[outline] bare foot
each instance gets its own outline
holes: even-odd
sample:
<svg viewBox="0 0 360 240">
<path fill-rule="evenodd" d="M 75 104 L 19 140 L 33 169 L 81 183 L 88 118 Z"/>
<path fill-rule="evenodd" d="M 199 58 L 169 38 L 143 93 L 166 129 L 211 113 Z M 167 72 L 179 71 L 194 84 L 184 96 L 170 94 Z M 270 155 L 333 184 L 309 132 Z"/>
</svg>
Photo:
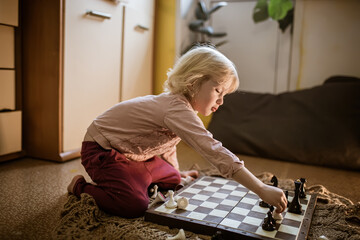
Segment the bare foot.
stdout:
<svg viewBox="0 0 360 240">
<path fill-rule="evenodd" d="M 75 184 L 79 179 L 84 178 L 82 175 L 77 175 L 75 176 L 74 176 L 72 180 L 69 185 L 68 184 L 67 190 L 69 193 L 73 193 L 73 191 Z"/>
</svg>

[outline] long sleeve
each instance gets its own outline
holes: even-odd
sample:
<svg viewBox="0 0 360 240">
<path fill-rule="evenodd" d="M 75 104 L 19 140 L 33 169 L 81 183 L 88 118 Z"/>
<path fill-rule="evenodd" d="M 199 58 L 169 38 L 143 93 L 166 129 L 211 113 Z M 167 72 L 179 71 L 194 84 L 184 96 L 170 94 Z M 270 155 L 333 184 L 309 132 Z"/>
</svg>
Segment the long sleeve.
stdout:
<svg viewBox="0 0 360 240">
<path fill-rule="evenodd" d="M 244 164 L 243 161 L 240 161 L 237 156 L 230 152 L 229 150 L 222 146 L 222 143 L 214 139 L 211 133 L 207 131 L 200 119 L 197 115 L 187 103 L 174 99 L 171 103 L 171 108 L 167 113 L 164 119 L 164 122 L 167 126 L 172 131 L 190 146 L 200 154 L 203 158 L 207 160 L 217 168 L 223 176 L 231 178 Z"/>
</svg>

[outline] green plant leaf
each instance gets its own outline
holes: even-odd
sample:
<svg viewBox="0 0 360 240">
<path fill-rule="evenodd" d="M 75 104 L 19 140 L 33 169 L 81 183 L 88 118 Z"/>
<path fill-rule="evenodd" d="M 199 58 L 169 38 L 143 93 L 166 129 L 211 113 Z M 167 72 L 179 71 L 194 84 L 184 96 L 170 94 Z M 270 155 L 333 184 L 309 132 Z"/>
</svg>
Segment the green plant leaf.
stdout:
<svg viewBox="0 0 360 240">
<path fill-rule="evenodd" d="M 283 19 L 279 20 L 278 19 L 279 28 L 282 30 L 283 34 L 290 25 L 291 28 L 291 34 L 292 32 L 292 26 L 294 14 L 294 9 L 292 9 L 288 11 L 286 16 Z"/>
<path fill-rule="evenodd" d="M 280 20 L 284 18 L 287 14 L 287 12 L 293 8 L 293 4 L 292 4 L 291 0 L 270 0 L 269 2 L 268 9 L 268 13 L 271 18 L 275 20 Z"/>
<path fill-rule="evenodd" d="M 255 23 L 257 23 L 263 21 L 264 21 L 269 18 L 268 9 L 268 5 L 267 1 L 269 0 L 258 0 L 253 12 L 253 19 Z"/>
</svg>

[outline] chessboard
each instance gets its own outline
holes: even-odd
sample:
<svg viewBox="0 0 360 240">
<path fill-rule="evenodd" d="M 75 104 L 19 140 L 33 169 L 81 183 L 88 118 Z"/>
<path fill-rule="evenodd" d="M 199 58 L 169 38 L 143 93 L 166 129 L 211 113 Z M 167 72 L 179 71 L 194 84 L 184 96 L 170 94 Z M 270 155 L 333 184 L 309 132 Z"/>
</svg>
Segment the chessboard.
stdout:
<svg viewBox="0 0 360 240">
<path fill-rule="evenodd" d="M 276 222 L 276 226 L 274 231 L 269 231 L 263 230 L 262 225 L 269 210 L 269 208 L 259 206 L 261 199 L 254 193 L 235 181 L 217 177 L 204 176 L 194 181 L 174 194 L 175 199 L 182 197 L 188 198 L 189 202 L 188 206 L 184 209 L 172 208 L 166 208 L 166 202 L 156 203 L 145 212 L 145 220 L 172 228 L 182 228 L 189 231 L 200 234 L 209 235 L 221 234 L 222 239 L 306 239 L 308 234 L 312 217 L 316 202 L 316 195 L 306 194 L 306 197 L 299 199 L 302 210 L 300 214 L 291 213 L 286 210 L 282 213 L 283 219 Z M 288 202 L 291 202 L 295 192 L 288 191 Z"/>
</svg>

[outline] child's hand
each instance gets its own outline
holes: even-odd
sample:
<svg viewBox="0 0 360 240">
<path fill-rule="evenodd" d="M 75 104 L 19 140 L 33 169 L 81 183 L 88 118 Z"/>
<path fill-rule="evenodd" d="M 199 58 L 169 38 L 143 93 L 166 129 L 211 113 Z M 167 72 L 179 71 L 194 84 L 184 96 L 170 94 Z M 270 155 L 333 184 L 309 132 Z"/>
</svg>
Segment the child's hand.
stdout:
<svg viewBox="0 0 360 240">
<path fill-rule="evenodd" d="M 189 176 L 193 178 L 194 179 L 198 178 L 199 174 L 197 170 L 190 170 L 188 171 L 181 171 L 180 174 L 182 178 L 185 178 Z"/>
<path fill-rule="evenodd" d="M 284 211 L 286 209 L 287 205 L 287 200 L 285 195 L 283 191 L 279 188 L 278 188 L 264 184 L 260 193 L 259 192 L 259 197 L 264 201 L 269 204 L 275 207 L 276 207 L 276 212 L 280 213 Z"/>
</svg>

